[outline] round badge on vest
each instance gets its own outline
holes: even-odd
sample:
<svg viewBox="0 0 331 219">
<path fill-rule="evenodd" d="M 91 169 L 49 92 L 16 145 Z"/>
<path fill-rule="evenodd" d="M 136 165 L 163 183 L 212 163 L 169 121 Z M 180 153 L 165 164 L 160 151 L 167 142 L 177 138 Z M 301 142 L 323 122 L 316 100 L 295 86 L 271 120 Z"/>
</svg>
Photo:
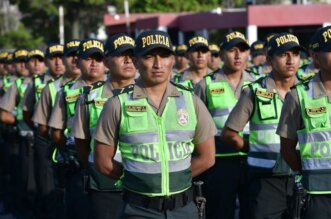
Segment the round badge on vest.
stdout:
<svg viewBox="0 0 331 219">
<path fill-rule="evenodd" d="M 189 117 L 188 112 L 184 109 L 179 109 L 177 112 L 177 120 L 178 124 L 182 126 L 186 126 L 188 123 Z"/>
</svg>

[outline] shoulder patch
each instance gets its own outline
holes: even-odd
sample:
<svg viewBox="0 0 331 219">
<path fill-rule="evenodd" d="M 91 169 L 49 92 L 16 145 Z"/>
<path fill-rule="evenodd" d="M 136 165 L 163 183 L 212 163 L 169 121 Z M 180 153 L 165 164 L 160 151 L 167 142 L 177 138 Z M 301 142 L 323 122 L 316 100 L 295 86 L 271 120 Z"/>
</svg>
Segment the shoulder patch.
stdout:
<svg viewBox="0 0 331 219">
<path fill-rule="evenodd" d="M 98 88 L 104 85 L 105 83 L 105 81 L 98 81 L 96 82 L 95 82 L 88 86 L 84 86 L 83 91 L 84 94 L 88 94 L 89 93 L 93 90 Z"/>
<path fill-rule="evenodd" d="M 113 96 L 117 96 L 123 93 L 128 93 L 132 91 L 133 91 L 134 87 L 134 84 L 129 84 L 131 85 L 128 85 L 122 88 L 117 89 L 113 89 L 112 92 L 113 92 Z"/>
<path fill-rule="evenodd" d="M 194 92 L 194 90 L 193 89 L 178 83 L 171 81 L 170 82 L 170 83 L 179 88 L 185 90 L 192 92 Z"/>
</svg>

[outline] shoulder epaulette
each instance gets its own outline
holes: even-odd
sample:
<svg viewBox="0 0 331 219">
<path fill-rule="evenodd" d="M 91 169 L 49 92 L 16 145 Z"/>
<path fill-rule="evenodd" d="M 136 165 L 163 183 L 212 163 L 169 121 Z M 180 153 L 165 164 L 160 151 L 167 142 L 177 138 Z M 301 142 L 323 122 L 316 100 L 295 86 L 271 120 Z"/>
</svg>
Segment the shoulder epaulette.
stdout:
<svg viewBox="0 0 331 219">
<path fill-rule="evenodd" d="M 112 92 L 113 92 L 113 96 L 117 96 L 123 93 L 128 93 L 132 91 L 133 91 L 134 87 L 134 84 L 129 84 L 131 85 L 128 85 L 122 88 L 117 89 L 113 89 Z"/>
<path fill-rule="evenodd" d="M 218 71 L 215 71 L 211 72 L 205 75 L 203 78 L 210 77 L 208 76 L 212 77 L 214 76 L 214 74 Z"/>
<path fill-rule="evenodd" d="M 298 86 L 304 86 L 307 91 L 309 88 L 309 83 L 311 79 L 312 79 L 314 75 L 311 76 L 304 79 L 301 79 L 300 82 L 290 88 L 292 89 L 296 88 Z"/>
<path fill-rule="evenodd" d="M 91 93 L 89 92 L 100 87 L 104 85 L 105 83 L 105 81 L 98 81 L 96 82 L 95 82 L 88 86 L 84 86 L 83 91 L 84 95 L 85 94 Z"/>
<path fill-rule="evenodd" d="M 179 88 L 185 90 L 192 92 L 194 92 L 194 90 L 193 89 L 178 83 L 171 81 L 170 82 L 170 83 Z"/>
</svg>

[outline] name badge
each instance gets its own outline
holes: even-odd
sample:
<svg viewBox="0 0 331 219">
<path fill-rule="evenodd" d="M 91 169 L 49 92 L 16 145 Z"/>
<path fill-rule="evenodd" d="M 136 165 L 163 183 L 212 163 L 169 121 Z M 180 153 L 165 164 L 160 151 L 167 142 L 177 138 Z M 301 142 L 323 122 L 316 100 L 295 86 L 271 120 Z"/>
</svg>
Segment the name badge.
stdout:
<svg viewBox="0 0 331 219">
<path fill-rule="evenodd" d="M 224 88 L 212 88 L 214 89 L 210 89 L 210 93 L 213 94 L 222 94 L 226 91 L 225 90 Z"/>
<path fill-rule="evenodd" d="M 147 111 L 147 107 L 145 106 L 129 105 L 126 106 L 126 111 L 129 112 L 145 112 Z"/>
<path fill-rule="evenodd" d="M 260 96 L 265 98 L 272 99 L 274 97 L 274 93 L 272 92 L 257 90 L 256 91 L 256 96 Z"/>
<path fill-rule="evenodd" d="M 313 115 L 325 113 L 327 109 L 325 108 L 327 107 L 316 107 L 312 108 L 307 108 L 305 109 L 307 114 L 309 115 Z"/>
</svg>

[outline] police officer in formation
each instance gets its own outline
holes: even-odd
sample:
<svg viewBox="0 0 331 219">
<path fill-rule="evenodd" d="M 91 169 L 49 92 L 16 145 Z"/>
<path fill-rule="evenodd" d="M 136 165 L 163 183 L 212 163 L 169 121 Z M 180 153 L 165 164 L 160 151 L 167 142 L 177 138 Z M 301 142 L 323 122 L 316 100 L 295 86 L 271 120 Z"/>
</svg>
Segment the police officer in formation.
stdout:
<svg viewBox="0 0 331 219">
<path fill-rule="evenodd" d="M 276 34 L 270 41 L 268 45 L 268 54 L 267 59 L 273 70 L 267 75 L 248 85 L 248 87 L 242 91 L 241 97 L 228 118 L 222 133 L 222 139 L 234 148 L 248 152 L 247 162 L 248 162 L 249 183 L 248 187 L 249 193 L 249 218 L 289 218 L 289 204 L 293 194 L 294 178 L 294 173 L 285 162 L 280 155 L 280 138 L 276 134 L 276 130 L 285 96 L 292 86 L 299 83 L 296 75 L 300 62 L 300 51 L 305 49 L 299 45 L 297 37 L 288 33 Z M 248 122 L 250 132 L 248 141 L 240 136 L 240 133 L 244 128 Z M 284 39 L 284 43 L 277 43 Z"/>
<path fill-rule="evenodd" d="M 285 99 L 277 131 L 281 138 L 281 154 L 293 170 L 302 172 L 302 184 L 308 195 L 307 205 L 302 218 L 329 218 L 331 214 L 331 199 L 330 194 L 331 188 L 330 173 L 331 167 L 329 162 L 331 157 L 330 150 L 330 139 L 329 135 L 330 127 L 330 99 L 331 53 L 331 25 L 318 30 L 316 34 L 316 40 L 313 46 L 313 57 L 314 61 L 319 67 L 320 71 L 311 79 L 294 87 Z M 300 153 L 296 153 L 297 143 L 299 144 Z"/>
<path fill-rule="evenodd" d="M 99 219 L 110 218 L 118 218 L 120 214 L 122 206 L 121 186 L 116 185 L 116 181 L 108 177 L 103 175 L 96 170 L 94 166 L 94 148 L 93 135 L 99 117 L 104 105 L 109 98 L 115 95 L 126 91 L 126 86 L 134 83 L 136 71 L 133 61 L 134 40 L 130 36 L 123 34 L 116 34 L 107 41 L 105 47 L 105 57 L 104 61 L 109 70 L 110 75 L 107 81 L 99 81 L 95 83 L 87 90 L 86 89 L 77 101 L 76 112 L 74 119 L 73 134 L 75 138 L 75 142 L 77 151 L 77 155 L 83 167 L 88 169 L 89 176 L 88 187 L 90 206 L 89 218 Z"/>
<path fill-rule="evenodd" d="M 246 71 L 250 48 L 243 34 L 236 31 L 226 34 L 219 45 L 209 44 L 207 39 L 201 36 L 193 36 L 186 45 L 179 45 L 174 52 L 168 33 L 160 31 L 143 31 L 135 40 L 124 34 L 117 34 L 108 39 L 105 45 L 97 39 L 71 40 L 62 45 L 53 43 L 47 47 L 46 51 L 17 49 L 12 53 L 0 52 L 1 90 L 0 113 L 3 148 L 1 174 L 10 176 L 3 178 L 2 186 L 8 187 L 8 191 L 1 190 L 8 210 L 31 208 L 27 217 L 36 218 L 199 218 L 235 218 L 235 210 L 239 204 L 239 218 L 294 218 L 293 210 L 295 180 L 303 185 L 306 199 L 300 201 L 302 218 L 330 218 L 329 209 L 331 204 L 328 160 L 331 155 L 328 140 L 329 119 L 328 95 L 331 43 L 331 26 L 317 30 L 311 39 L 309 47 L 312 59 L 300 67 L 300 52 L 306 51 L 300 45 L 297 37 L 289 33 L 274 33 L 267 37 L 264 43 L 257 41 L 251 46 L 251 58 L 255 65 Z M 207 200 L 205 208 L 197 208 L 192 182 L 196 180 L 204 180 L 202 191 Z M 300 70 L 307 72 L 308 66 L 317 67 L 321 70 L 301 74 Z M 272 70 L 267 72 L 252 72 L 268 65 Z M 267 60 L 257 64 L 256 56 L 265 55 Z M 27 147 L 26 140 L 33 135 L 33 144 Z"/>
<path fill-rule="evenodd" d="M 170 39 L 167 33 L 160 31 L 147 31 L 142 33 L 137 37 L 134 51 L 136 67 L 140 73 L 140 77 L 135 84 L 124 92 L 112 98 L 105 104 L 96 127 L 95 134 L 94 162 L 97 169 L 102 173 L 112 178 L 121 180 L 123 187 L 123 194 L 124 206 L 121 217 L 126 218 L 198 218 L 198 212 L 194 200 L 192 185 L 192 177 L 199 175 L 214 164 L 214 136 L 216 130 L 211 117 L 203 103 L 186 87 L 168 82 L 174 63 L 174 54 Z M 121 151 L 122 165 L 114 158 L 117 149 Z"/>
<path fill-rule="evenodd" d="M 224 127 L 225 122 L 240 96 L 242 87 L 255 80 L 249 73 L 245 71 L 246 64 L 249 54 L 249 46 L 245 37 L 241 32 L 231 32 L 222 39 L 220 45 L 220 55 L 224 63 L 223 68 L 209 74 L 199 83 L 196 86 L 195 92 L 205 104 L 213 118 L 215 124 L 217 128 L 217 133 L 215 137 L 216 154 L 216 161 L 214 166 L 208 170 L 202 175 L 202 179 L 205 183 L 203 190 L 207 200 L 206 210 L 207 218 L 233 218 L 235 213 L 236 203 L 236 199 L 238 195 L 240 206 L 240 218 L 247 218 L 247 178 L 246 151 L 240 151 L 229 145 L 220 138 Z"/>
</svg>

